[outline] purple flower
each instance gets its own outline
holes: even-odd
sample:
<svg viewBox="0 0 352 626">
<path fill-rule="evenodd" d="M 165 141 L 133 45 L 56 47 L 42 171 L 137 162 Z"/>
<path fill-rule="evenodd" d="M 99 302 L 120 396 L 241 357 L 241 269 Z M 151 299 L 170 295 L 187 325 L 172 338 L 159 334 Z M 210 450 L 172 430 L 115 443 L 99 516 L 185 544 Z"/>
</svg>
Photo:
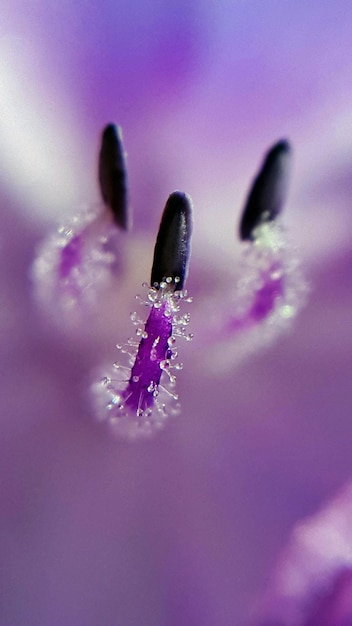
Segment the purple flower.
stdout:
<svg viewBox="0 0 352 626">
<path fill-rule="evenodd" d="M 5 3 L 2 14 L 0 68 L 1 197 L 2 201 L 0 306 L 2 383 L 1 404 L 1 625 L 112 626 L 242 625 L 250 622 L 269 583 L 270 573 L 297 523 L 315 514 L 351 476 L 350 321 L 351 300 L 350 207 L 351 146 L 349 129 L 351 92 L 348 59 L 351 37 L 351 7 L 349 3 L 295 2 L 191 3 L 68 3 Z M 190 192 L 196 212 L 191 265 L 187 288 L 195 299 L 190 310 L 194 341 L 185 345 L 176 384 L 183 410 L 158 436 L 137 446 L 115 438 L 95 420 L 88 391 L 98 365 L 117 361 L 115 343 L 123 344 L 130 335 L 130 316 L 140 284 L 148 279 L 161 209 L 173 188 Z M 239 276 L 242 245 L 235 234 L 249 183 L 263 151 L 281 136 L 289 136 L 295 148 L 295 170 L 283 218 L 292 241 L 297 245 L 313 291 L 292 329 L 267 348 L 220 372 L 211 355 L 211 336 L 203 321 L 222 313 Z M 130 234 L 119 234 L 121 257 L 115 276 L 118 287 L 100 297 L 98 318 L 85 317 L 78 331 L 67 332 L 38 310 L 29 273 L 37 248 L 56 228 L 89 207 L 101 207 L 95 173 L 99 129 L 112 119 L 123 127 L 135 228 Z M 326 597 L 326 617 L 348 588 L 349 572 L 340 570 Z M 316 591 L 308 585 L 306 592 L 313 610 Z M 73 242 L 71 259 L 82 252 Z"/>
</svg>

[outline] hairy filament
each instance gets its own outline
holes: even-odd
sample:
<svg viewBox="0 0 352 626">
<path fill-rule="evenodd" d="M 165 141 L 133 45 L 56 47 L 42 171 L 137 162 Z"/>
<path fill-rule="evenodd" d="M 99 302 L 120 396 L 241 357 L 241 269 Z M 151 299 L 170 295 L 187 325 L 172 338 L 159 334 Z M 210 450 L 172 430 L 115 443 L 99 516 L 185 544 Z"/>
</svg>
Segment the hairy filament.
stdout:
<svg viewBox="0 0 352 626">
<path fill-rule="evenodd" d="M 304 305 L 308 289 L 306 282 L 302 276 L 299 264 L 294 253 L 286 241 L 281 226 L 274 222 L 263 224 L 256 229 L 253 241 L 246 243 L 242 255 L 239 279 L 234 289 L 229 289 L 228 293 L 218 297 L 221 301 L 221 310 L 215 311 L 209 316 L 210 320 L 206 330 L 207 336 L 206 343 L 212 357 L 207 361 L 212 363 L 214 371 L 221 372 L 225 368 L 235 365 L 259 349 L 269 344 L 282 332 L 289 328 L 290 323 Z"/>
<path fill-rule="evenodd" d="M 117 239 L 119 234 L 109 213 L 105 212 L 99 215 L 87 214 L 75 218 L 68 224 L 59 228 L 57 232 L 44 241 L 39 248 L 32 270 L 32 274 L 36 296 L 41 306 L 50 311 L 50 317 L 57 320 L 60 324 L 64 321 L 71 325 L 81 321 L 82 315 L 86 315 L 87 309 L 94 310 L 98 293 L 103 291 L 110 282 L 112 275 L 118 267 L 119 248 Z"/>
<path fill-rule="evenodd" d="M 235 334 L 241 331 L 248 330 L 254 326 L 263 322 L 273 313 L 278 303 L 283 301 L 285 294 L 285 282 L 282 274 L 283 270 L 280 263 L 275 263 L 266 271 L 261 272 L 258 278 L 261 285 L 253 294 L 253 299 L 248 308 L 244 313 L 240 313 L 232 317 L 230 316 L 227 323 L 227 329 L 230 334 Z"/>
<path fill-rule="evenodd" d="M 162 365 L 167 359 L 171 357 L 171 352 L 168 341 L 172 335 L 172 312 L 171 308 L 165 300 L 158 309 L 154 306 L 151 308 L 139 346 L 135 361 L 131 371 L 131 375 L 127 386 L 122 396 L 125 401 L 125 405 L 134 413 L 142 415 L 146 409 L 153 406 L 158 389 L 162 372 Z"/>
<path fill-rule="evenodd" d="M 173 291 L 168 277 L 158 288 L 149 288 L 147 300 L 142 301 L 151 309 L 143 327 L 140 326 L 140 318 L 136 313 L 132 313 L 131 318 L 137 329 L 140 341 L 136 350 L 130 341 L 124 347 L 118 346 L 121 354 L 127 357 L 129 365 L 128 373 L 125 365 L 115 362 L 112 374 L 103 378 L 93 389 L 97 402 L 98 411 L 100 418 L 108 421 L 116 433 L 129 438 L 150 435 L 163 425 L 166 417 L 179 412 L 178 396 L 174 391 L 176 380 L 174 371 L 182 369 L 182 364 L 176 363 L 175 336 L 179 334 L 188 341 L 191 337 L 186 331 L 189 315 L 178 315 L 181 300 L 190 301 L 186 291 Z"/>
</svg>

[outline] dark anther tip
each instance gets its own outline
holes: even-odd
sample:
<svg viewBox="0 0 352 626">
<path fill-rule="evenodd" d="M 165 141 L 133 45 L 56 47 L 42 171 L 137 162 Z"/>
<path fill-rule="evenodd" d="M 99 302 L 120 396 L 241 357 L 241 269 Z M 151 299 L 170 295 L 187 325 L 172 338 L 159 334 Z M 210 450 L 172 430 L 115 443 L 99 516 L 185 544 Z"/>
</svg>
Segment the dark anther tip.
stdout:
<svg viewBox="0 0 352 626">
<path fill-rule="evenodd" d="M 291 156 L 291 148 L 288 140 L 280 140 L 270 149 L 266 155 L 262 166 L 251 187 L 242 216 L 239 228 L 239 233 L 241 240 L 253 240 L 255 229 L 262 223 L 274 220 L 280 213 L 286 198 L 289 180 Z"/>
<path fill-rule="evenodd" d="M 154 251 L 154 256 L 151 274 L 151 285 L 158 288 L 161 282 L 171 277 L 170 289 L 175 290 L 182 290 L 187 277 L 193 221 L 192 216 L 192 206 L 190 197 L 186 194 L 175 190 L 169 197 L 162 216 L 158 234 Z"/>
<path fill-rule="evenodd" d="M 121 128 L 113 124 L 109 124 L 103 129 L 99 159 L 99 181 L 101 193 L 105 205 L 109 207 L 114 217 L 115 222 L 124 230 L 128 230 L 129 224 L 128 206 L 127 179 L 125 157 L 122 140 Z"/>
</svg>

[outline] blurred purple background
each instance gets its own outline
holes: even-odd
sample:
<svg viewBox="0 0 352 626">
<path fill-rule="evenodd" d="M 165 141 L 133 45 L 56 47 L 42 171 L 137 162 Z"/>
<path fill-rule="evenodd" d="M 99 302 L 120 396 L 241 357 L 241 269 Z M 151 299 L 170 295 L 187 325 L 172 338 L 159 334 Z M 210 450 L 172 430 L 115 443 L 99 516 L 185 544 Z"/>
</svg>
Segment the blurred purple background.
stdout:
<svg viewBox="0 0 352 626">
<path fill-rule="evenodd" d="M 0 450 L 0 556 L 1 584 L 0 623 L 4 626 L 226 626 L 250 624 L 277 560 L 296 522 L 312 514 L 352 476 L 351 435 L 351 308 L 352 70 L 349 60 L 352 32 L 351 2 L 252 0 L 246 2 L 162 0 L 118 2 L 4 2 L 0 28 L 0 172 L 2 225 L 0 231 L 1 427 Z M 154 440 L 136 445 L 115 441 L 94 420 L 86 392 L 92 369 L 103 360 L 116 358 L 114 344 L 133 331 L 128 318 L 151 258 L 159 216 L 169 192 L 178 188 L 190 192 L 195 204 L 195 230 L 189 290 L 201 294 L 205 277 L 217 275 L 231 283 L 238 249 L 234 234 L 246 190 L 268 145 L 282 137 L 290 138 L 295 149 L 295 169 L 285 221 L 300 250 L 312 287 L 309 303 L 288 335 L 235 370 L 216 378 L 205 368 L 198 367 L 190 345 L 181 346 L 185 367 L 178 380 L 183 412 Z M 127 152 L 134 223 L 126 266 L 126 301 L 118 310 L 105 312 L 109 325 L 90 327 L 87 336 L 67 338 L 39 314 L 33 299 L 29 271 L 37 245 L 57 224 L 86 204 L 97 202 L 96 163 L 100 129 L 111 120 L 122 125 Z"/>
</svg>

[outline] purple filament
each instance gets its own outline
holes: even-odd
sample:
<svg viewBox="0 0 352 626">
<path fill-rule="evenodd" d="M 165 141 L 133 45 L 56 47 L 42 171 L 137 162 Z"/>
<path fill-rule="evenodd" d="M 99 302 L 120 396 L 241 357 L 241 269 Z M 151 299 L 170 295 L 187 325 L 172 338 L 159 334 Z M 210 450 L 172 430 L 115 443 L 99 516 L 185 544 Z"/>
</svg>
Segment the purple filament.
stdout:
<svg viewBox="0 0 352 626">
<path fill-rule="evenodd" d="M 269 274 L 265 274 L 263 286 L 255 292 L 254 298 L 248 310 L 242 315 L 230 319 L 228 323 L 228 330 L 232 333 L 243 329 L 247 329 L 260 323 L 266 319 L 274 309 L 278 298 L 282 297 L 284 294 L 284 282 L 282 277 L 278 278 L 272 278 L 272 270 Z"/>
<path fill-rule="evenodd" d="M 247 315 L 249 319 L 253 321 L 253 323 L 258 323 L 262 321 L 271 313 L 274 308 L 277 298 L 283 295 L 283 283 L 282 279 L 275 279 L 269 278 L 257 292 L 253 303 Z"/>
<path fill-rule="evenodd" d="M 126 388 L 122 394 L 126 404 L 134 414 L 151 407 L 154 403 L 163 369 L 161 363 L 171 356 L 171 352 L 168 341 L 172 334 L 172 316 L 167 314 L 171 310 L 165 301 L 159 308 L 153 306 L 151 310 L 145 326 L 145 336 L 141 339 L 135 361 L 131 371 L 130 379 Z"/>
<path fill-rule="evenodd" d="M 62 250 L 61 255 L 61 259 L 59 267 L 59 275 L 60 279 L 64 279 L 68 278 L 73 268 L 77 266 L 81 261 L 81 253 L 82 241 L 80 235 L 75 235 Z"/>
</svg>

